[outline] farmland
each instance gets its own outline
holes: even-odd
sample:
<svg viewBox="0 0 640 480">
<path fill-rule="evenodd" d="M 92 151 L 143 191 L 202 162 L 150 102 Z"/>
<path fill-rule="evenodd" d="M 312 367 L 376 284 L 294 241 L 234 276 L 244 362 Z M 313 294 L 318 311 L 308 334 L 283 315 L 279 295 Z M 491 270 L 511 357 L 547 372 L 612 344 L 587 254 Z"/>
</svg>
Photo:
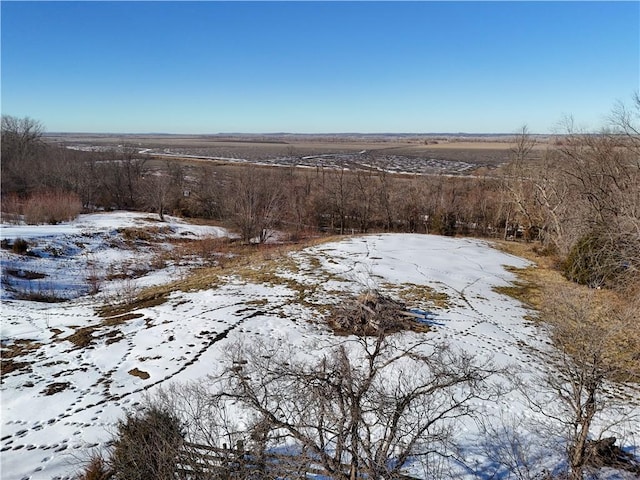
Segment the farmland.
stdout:
<svg viewBox="0 0 640 480">
<path fill-rule="evenodd" d="M 120 148 L 124 145 L 155 158 L 181 159 L 189 161 L 206 161 L 214 163 L 252 163 L 275 166 L 292 166 L 314 168 L 337 168 L 382 170 L 394 173 L 425 174 L 471 174 L 479 170 L 493 169 L 508 161 L 512 155 L 513 139 L 511 135 L 475 136 L 362 135 L 355 134 L 317 135 L 286 135 L 280 134 L 248 136 L 244 135 L 132 135 L 48 134 L 47 140 L 70 148 L 93 151 L 101 151 Z M 541 137 L 537 151 L 541 151 L 549 137 Z"/>
</svg>

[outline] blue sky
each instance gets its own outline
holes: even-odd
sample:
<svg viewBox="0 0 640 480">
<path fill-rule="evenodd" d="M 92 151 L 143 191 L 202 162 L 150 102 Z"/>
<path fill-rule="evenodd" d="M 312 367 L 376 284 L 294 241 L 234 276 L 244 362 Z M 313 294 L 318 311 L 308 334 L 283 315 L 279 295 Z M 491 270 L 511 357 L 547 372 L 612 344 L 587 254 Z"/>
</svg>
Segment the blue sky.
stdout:
<svg viewBox="0 0 640 480">
<path fill-rule="evenodd" d="M 1 6 L 2 46 L 2 114 L 39 119 L 48 131 L 143 133 L 295 132 L 300 133 L 354 132 L 513 132 L 526 123 L 533 132 L 552 132 L 564 115 L 573 115 L 579 124 L 592 128 L 600 126 L 616 101 L 627 101 L 640 87 L 640 2 L 252 2 L 2 2 Z"/>
</svg>

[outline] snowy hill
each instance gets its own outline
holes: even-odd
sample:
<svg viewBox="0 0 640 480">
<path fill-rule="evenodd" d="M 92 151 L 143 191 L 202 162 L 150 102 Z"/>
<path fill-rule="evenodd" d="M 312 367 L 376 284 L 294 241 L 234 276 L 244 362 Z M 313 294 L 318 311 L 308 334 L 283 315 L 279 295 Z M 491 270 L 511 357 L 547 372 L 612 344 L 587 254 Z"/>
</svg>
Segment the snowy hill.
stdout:
<svg viewBox="0 0 640 480">
<path fill-rule="evenodd" d="M 163 228 L 155 233 L 170 243 L 171 238 L 227 235 L 221 228 L 192 226 L 173 218 L 166 224 L 155 223 L 138 214 L 122 213 L 82 216 L 76 223 L 54 226 L 2 226 L 2 239 L 10 243 L 19 237 L 30 243 L 31 256 L 3 250 L 2 332 L 3 362 L 2 392 L 1 457 L 3 479 L 41 479 L 71 475 L 92 449 L 106 445 L 115 423 L 127 408 L 135 407 L 145 393 L 170 382 L 194 380 L 215 372 L 220 366 L 221 353 L 237 338 L 285 339 L 298 348 L 310 348 L 319 341 L 332 342 L 335 338 L 323 320 L 323 306 L 339 303 L 347 294 L 373 288 L 394 295 L 426 285 L 447 298 L 446 304 L 438 304 L 414 294 L 411 306 L 431 311 L 438 324 L 426 335 L 447 340 L 454 346 L 504 366 L 513 365 L 526 376 L 537 371 L 524 346 L 536 347 L 546 342 L 534 326 L 524 319 L 528 311 L 516 301 L 494 291 L 494 287 L 508 285 L 515 278 L 504 266 L 526 267 L 527 261 L 501 252 L 482 241 L 409 234 L 383 234 L 352 238 L 311 247 L 277 258 L 268 276 L 230 273 L 210 289 L 178 291 L 125 314 L 98 315 L 97 311 L 109 294 L 126 288 L 126 279 L 116 278 L 100 287 L 107 293 L 88 296 L 87 271 L 93 263 L 102 271 L 128 263 L 145 271 L 136 281 L 137 291 L 144 286 L 162 284 L 185 274 L 187 267 L 168 263 L 157 270 L 146 265 L 152 260 L 152 247 L 141 242 L 138 248 L 122 249 L 122 228 Z M 495 404 L 476 406 L 497 420 L 509 416 L 532 417 L 518 394 L 512 392 Z M 70 299 L 56 304 L 16 299 L 17 293 L 45 277 L 52 292 Z M 458 434 L 472 443 L 478 428 L 471 422 Z M 478 455 L 478 469 L 491 475 L 491 467 Z M 36 275 L 23 272 L 35 272 L 47 275 L 41 279 L 28 279 Z"/>
</svg>

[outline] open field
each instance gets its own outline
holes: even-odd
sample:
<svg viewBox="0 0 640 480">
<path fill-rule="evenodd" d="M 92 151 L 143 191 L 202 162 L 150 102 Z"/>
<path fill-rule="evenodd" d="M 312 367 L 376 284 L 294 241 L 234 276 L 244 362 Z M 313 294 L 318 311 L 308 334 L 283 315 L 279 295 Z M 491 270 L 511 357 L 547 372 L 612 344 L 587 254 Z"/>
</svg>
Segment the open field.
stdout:
<svg viewBox="0 0 640 480">
<path fill-rule="evenodd" d="M 511 155 L 512 139 L 508 136 L 467 137 L 445 136 L 363 135 L 239 135 L 229 136 L 213 135 L 209 136 L 189 135 L 103 135 L 81 134 L 50 134 L 46 137 L 50 142 L 60 143 L 74 149 L 103 150 L 128 146 L 136 150 L 158 158 L 195 159 L 220 162 L 244 162 L 317 168 L 371 168 L 395 173 L 428 174 L 440 173 L 451 174 L 469 174 L 481 167 L 494 168 L 508 161 Z M 546 146 L 547 137 L 540 137 L 537 152 Z"/>
</svg>

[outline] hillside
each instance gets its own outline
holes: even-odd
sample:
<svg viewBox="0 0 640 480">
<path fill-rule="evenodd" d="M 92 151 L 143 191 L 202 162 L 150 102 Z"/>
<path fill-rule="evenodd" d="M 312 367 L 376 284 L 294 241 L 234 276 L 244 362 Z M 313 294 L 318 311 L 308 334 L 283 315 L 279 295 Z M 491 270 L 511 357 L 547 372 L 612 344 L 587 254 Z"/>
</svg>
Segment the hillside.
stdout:
<svg viewBox="0 0 640 480">
<path fill-rule="evenodd" d="M 428 313 L 428 333 L 412 333 L 426 336 L 429 342 L 448 341 L 454 350 L 468 352 L 478 360 L 513 369 L 525 380 L 534 378 L 540 367 L 529 352 L 544 348 L 547 339 L 538 327 L 527 319 L 528 309 L 495 289 L 511 285 L 516 277 L 510 270 L 531 265 L 526 260 L 500 252 L 484 241 L 415 234 L 380 234 L 346 238 L 301 248 L 265 248 L 255 251 L 249 262 L 236 259 L 228 251 L 205 265 L 201 258 L 167 255 L 182 244 L 227 234 L 219 228 L 189 225 L 171 217 L 162 225 L 141 214 L 116 213 L 82 216 L 75 222 L 54 226 L 2 226 L 2 240 L 10 246 L 19 236 L 29 244 L 26 254 L 2 249 L 3 288 L 2 295 L 2 478 L 62 478 L 77 470 L 93 449 L 106 446 L 117 420 L 140 403 L 144 395 L 170 383 L 197 380 L 220 371 L 223 354 L 237 339 L 284 342 L 301 351 L 312 352 L 345 339 L 334 335 L 325 321 L 332 309 L 357 293 L 375 290 Z M 468 468 L 456 472 L 469 478 L 482 471 L 485 479 L 502 471 L 479 447 L 479 426 L 470 417 L 456 427 L 456 440 L 467 449 Z M 496 401 L 473 404 L 483 418 L 496 425 L 507 419 L 536 419 L 521 394 L 513 389 Z M 56 297 L 68 296 L 65 302 L 47 303 L 16 299 L 20 292 L 34 292 L 41 288 Z M 115 274 L 100 281 L 98 292 L 90 296 L 86 274 L 89 260 L 96 275 Z M 640 427 L 637 422 L 609 432 L 624 440 L 634 440 L 627 435 Z M 547 450 L 538 458 L 551 467 L 557 463 L 562 451 Z M 544 445 L 535 431 L 525 432 L 532 445 Z M 130 281 L 126 270 L 138 268 L 138 279 Z M 500 374 L 492 382 L 507 383 L 511 375 Z M 163 262 L 154 261 L 164 251 Z"/>
</svg>

